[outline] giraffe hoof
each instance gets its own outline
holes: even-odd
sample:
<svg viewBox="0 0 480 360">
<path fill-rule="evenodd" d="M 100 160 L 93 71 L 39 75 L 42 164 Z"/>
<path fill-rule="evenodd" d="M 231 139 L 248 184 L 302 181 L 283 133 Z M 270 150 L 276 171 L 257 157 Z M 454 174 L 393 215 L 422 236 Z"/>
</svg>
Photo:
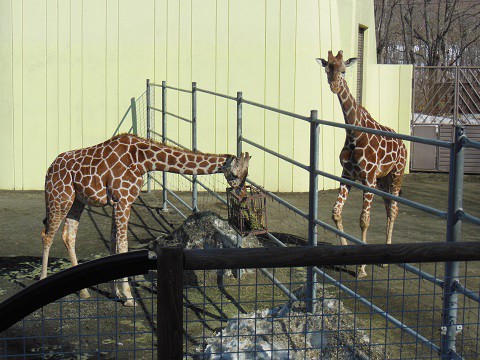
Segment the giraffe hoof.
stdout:
<svg viewBox="0 0 480 360">
<path fill-rule="evenodd" d="M 135 305 L 135 301 L 133 299 L 129 299 L 127 300 L 122 304 L 126 307 L 133 307 Z"/>
<path fill-rule="evenodd" d="M 82 289 L 79 294 L 80 298 L 83 299 L 89 299 L 91 297 L 88 291 L 89 290 L 83 289 Z"/>
</svg>

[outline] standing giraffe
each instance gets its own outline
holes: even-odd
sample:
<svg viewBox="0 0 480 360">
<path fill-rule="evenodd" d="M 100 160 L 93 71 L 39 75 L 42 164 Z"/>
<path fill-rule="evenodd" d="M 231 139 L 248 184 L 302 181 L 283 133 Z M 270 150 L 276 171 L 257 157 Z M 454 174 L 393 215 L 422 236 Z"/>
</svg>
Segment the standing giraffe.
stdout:
<svg viewBox="0 0 480 360">
<path fill-rule="evenodd" d="M 382 190 L 396 196 L 400 194 L 403 176 L 406 164 L 407 149 L 401 140 L 380 135 L 370 134 L 359 131 L 346 130 L 346 138 L 344 146 L 340 154 L 340 161 L 343 168 L 342 178 L 354 181 L 359 180 L 363 185 Z M 350 92 L 344 77 L 346 68 L 354 64 L 358 59 L 354 58 L 343 61 L 343 52 L 339 51 L 335 57 L 329 50 L 328 60 L 317 58 L 317 62 L 325 68 L 331 91 L 338 96 L 346 124 L 393 132 L 393 130 L 376 122 L 367 110 L 357 104 L 355 98 Z M 338 229 L 343 231 L 342 216 L 342 210 L 348 196 L 351 185 L 341 184 L 338 197 L 335 204 L 332 217 Z M 367 239 L 367 231 L 370 221 L 370 213 L 373 196 L 372 192 L 364 191 L 363 196 L 363 207 L 360 219 L 360 226 L 362 233 L 362 241 L 366 243 Z M 391 243 L 394 222 L 398 212 L 398 206 L 396 201 L 384 198 L 387 215 L 387 223 L 386 240 L 387 244 Z M 365 265 L 361 265 L 356 277 L 366 277 Z M 341 237 L 342 245 L 347 245 L 346 239 Z"/>
<path fill-rule="evenodd" d="M 149 171 L 163 171 L 193 175 L 224 173 L 228 184 L 240 193 L 248 173 L 249 154 L 245 153 L 239 158 L 232 155 L 216 155 L 185 151 L 129 134 L 123 134 L 114 137 L 100 144 L 91 147 L 66 152 L 58 155 L 47 171 L 45 182 L 46 217 L 44 221 L 45 227 L 42 233 L 43 247 L 41 279 L 46 278 L 49 252 L 55 234 L 64 218 L 65 222 L 62 235 L 62 239 L 67 249 L 73 266 L 77 265 L 77 258 L 75 252 L 75 241 L 80 217 L 86 204 L 93 206 L 113 205 L 111 240 L 110 250 L 112 254 L 128 252 L 127 229 L 131 205 L 139 195 L 143 181 L 142 176 Z M 121 292 L 113 281 L 112 286 L 112 295 L 121 298 L 126 297 L 125 306 L 133 306 L 134 302 L 127 279 L 124 278 Z M 88 298 L 90 293 L 84 288 L 80 293 L 81 298 Z"/>
</svg>

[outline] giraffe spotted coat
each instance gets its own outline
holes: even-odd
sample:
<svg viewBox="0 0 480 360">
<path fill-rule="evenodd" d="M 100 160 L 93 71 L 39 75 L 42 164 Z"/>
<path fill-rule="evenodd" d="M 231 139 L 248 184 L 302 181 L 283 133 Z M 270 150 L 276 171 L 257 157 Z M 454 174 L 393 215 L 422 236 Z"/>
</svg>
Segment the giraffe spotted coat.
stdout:
<svg viewBox="0 0 480 360">
<path fill-rule="evenodd" d="M 403 176 L 406 165 L 407 153 L 406 146 L 400 139 L 348 129 L 344 146 L 340 154 L 340 162 L 343 168 L 342 177 L 351 181 L 359 180 L 363 185 L 373 188 L 378 188 L 383 191 L 397 196 L 400 194 Z M 380 124 L 374 120 L 367 110 L 358 104 L 349 89 L 344 75 L 347 67 L 356 62 L 357 58 L 351 58 L 344 62 L 342 50 L 335 56 L 329 51 L 327 60 L 318 58 L 317 62 L 324 67 L 331 90 L 338 97 L 346 124 L 373 129 L 386 131 L 394 133 L 392 129 Z M 332 217 L 338 229 L 343 232 L 342 211 L 350 190 L 351 186 L 341 182 L 338 196 L 334 207 Z M 362 241 L 367 242 L 367 230 L 369 226 L 371 205 L 373 198 L 373 193 L 364 190 L 362 212 L 360 218 L 360 225 L 362 232 Z M 386 242 L 391 244 L 393 229 L 393 225 L 398 213 L 398 205 L 396 201 L 384 197 L 387 216 L 387 227 Z M 358 278 L 366 276 L 365 266 L 362 265 L 357 274 Z M 347 244 L 346 238 L 340 237 L 343 245 Z"/>
<path fill-rule="evenodd" d="M 143 175 L 150 171 L 163 171 L 193 175 L 224 173 L 229 185 L 239 192 L 243 189 L 248 170 L 249 156 L 247 152 L 239 158 L 227 154 L 223 155 L 205 154 L 175 148 L 130 134 L 123 134 L 114 137 L 100 144 L 82 149 L 68 151 L 57 156 L 47 171 L 45 182 L 46 217 L 44 221 L 45 227 L 42 233 L 43 248 L 41 280 L 46 277 L 49 252 L 54 237 L 61 223 L 65 218 L 62 239 L 68 251 L 73 266 L 78 264 L 75 252 L 75 242 L 79 221 L 85 205 L 96 206 L 104 206 L 109 205 L 113 206 L 111 240 L 111 253 L 122 253 L 128 251 L 127 230 L 131 205 L 139 195 L 143 182 Z M 126 298 L 125 305 L 134 305 L 128 282 L 124 279 L 121 292 L 113 283 L 111 295 Z M 88 297 L 88 291 L 85 289 L 80 292 L 80 297 Z"/>
</svg>

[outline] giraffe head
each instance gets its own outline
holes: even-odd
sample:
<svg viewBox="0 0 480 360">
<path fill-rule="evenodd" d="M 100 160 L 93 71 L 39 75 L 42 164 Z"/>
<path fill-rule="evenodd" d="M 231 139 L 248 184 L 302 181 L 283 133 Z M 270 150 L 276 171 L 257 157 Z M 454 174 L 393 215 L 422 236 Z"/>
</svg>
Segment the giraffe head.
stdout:
<svg viewBox="0 0 480 360">
<path fill-rule="evenodd" d="M 356 58 L 351 58 L 346 61 L 343 60 L 343 51 L 340 50 L 336 56 L 333 55 L 332 51 L 328 51 L 328 60 L 321 58 L 316 59 L 319 64 L 324 67 L 327 75 L 328 82 L 330 86 L 332 92 L 336 94 L 340 92 L 342 80 L 345 75 L 346 68 L 354 64 L 358 59 Z"/>
<path fill-rule="evenodd" d="M 236 156 L 229 157 L 221 169 L 221 172 L 223 172 L 228 183 L 234 189 L 239 196 L 245 183 L 245 180 L 248 174 L 248 169 L 250 157 L 248 152 L 241 154 L 240 158 L 234 157 Z"/>
</svg>

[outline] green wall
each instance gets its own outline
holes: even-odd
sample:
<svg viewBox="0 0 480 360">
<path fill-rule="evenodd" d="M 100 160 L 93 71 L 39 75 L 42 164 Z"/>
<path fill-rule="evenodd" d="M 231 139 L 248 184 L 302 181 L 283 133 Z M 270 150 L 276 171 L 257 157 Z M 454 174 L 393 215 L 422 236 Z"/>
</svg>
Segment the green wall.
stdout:
<svg viewBox="0 0 480 360">
<path fill-rule="evenodd" d="M 46 169 L 59 152 L 95 144 L 111 136 L 129 105 L 131 97 L 140 97 L 145 90 L 145 78 L 158 83 L 165 79 L 169 85 L 189 89 L 193 80 L 201 88 L 234 95 L 241 89 L 246 99 L 306 115 L 313 109 L 319 109 L 319 117 L 337 122 L 344 122 L 338 101 L 329 89 L 324 72 L 315 61 L 316 57 L 326 57 L 328 50 L 343 50 L 346 57 L 356 56 L 358 25 L 367 26 L 364 89 L 364 105 L 378 121 L 403 133 L 410 132 L 411 67 L 376 65 L 373 0 L 144 0 L 140 1 L 116 0 L 0 0 L 0 132 L 0 189 L 42 189 Z M 244 106 L 244 136 L 303 163 L 308 163 L 308 123 Z M 198 94 L 199 149 L 206 152 L 235 153 L 235 104 L 203 94 Z M 252 153 L 251 178 L 273 191 L 306 191 L 309 177 L 301 170 L 245 145 L 244 149 Z M 344 131 L 321 127 L 320 164 L 323 170 L 341 174 L 338 156 L 344 140 Z M 191 105 L 189 95 L 170 92 L 168 98 L 169 111 L 188 117 Z M 177 123 L 172 119 L 169 124 L 169 137 L 190 145 L 189 124 Z M 355 92 L 356 65 L 347 75 L 351 90 Z M 339 185 L 327 179 L 321 179 L 319 188 L 328 189 Z M 182 188 L 186 185 L 172 177 L 172 186 Z M 127 132 L 129 124 L 120 129 Z"/>
</svg>

